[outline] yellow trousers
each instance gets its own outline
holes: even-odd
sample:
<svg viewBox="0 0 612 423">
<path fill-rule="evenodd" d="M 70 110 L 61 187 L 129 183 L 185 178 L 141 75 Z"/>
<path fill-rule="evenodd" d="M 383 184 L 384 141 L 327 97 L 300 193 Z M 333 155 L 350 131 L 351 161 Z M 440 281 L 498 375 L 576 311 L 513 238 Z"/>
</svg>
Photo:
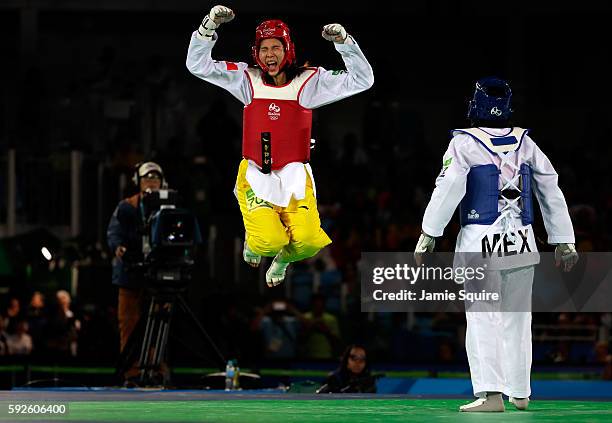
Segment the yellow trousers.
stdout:
<svg viewBox="0 0 612 423">
<path fill-rule="evenodd" d="M 282 251 L 280 259 L 285 262 L 293 262 L 302 260 L 313 256 L 324 247 L 332 242 L 320 226 L 320 220 L 311 180 L 308 174 L 305 194 L 305 198 L 297 201 L 293 196 L 287 208 L 274 205 L 257 197 L 250 186 L 246 179 L 247 161 L 243 159 L 239 168 L 236 185 L 237 196 L 247 236 L 246 242 L 250 250 L 258 255 L 271 257 Z"/>
</svg>

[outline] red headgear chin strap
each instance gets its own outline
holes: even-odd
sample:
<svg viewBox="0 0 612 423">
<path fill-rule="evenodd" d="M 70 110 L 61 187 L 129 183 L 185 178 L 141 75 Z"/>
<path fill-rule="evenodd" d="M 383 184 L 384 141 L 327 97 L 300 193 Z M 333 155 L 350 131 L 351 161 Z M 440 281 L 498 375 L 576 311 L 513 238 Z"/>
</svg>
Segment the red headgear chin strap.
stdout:
<svg viewBox="0 0 612 423">
<path fill-rule="evenodd" d="M 290 65 L 295 62 L 295 48 L 293 42 L 291 41 L 289 28 L 285 23 L 280 20 L 269 20 L 261 23 L 256 29 L 255 43 L 252 47 L 252 55 L 254 60 L 261 69 L 266 73 L 269 69 L 259 58 L 259 48 L 262 40 L 274 38 L 278 39 L 283 43 L 285 50 L 285 55 L 278 68 L 282 70 L 285 64 Z"/>
</svg>

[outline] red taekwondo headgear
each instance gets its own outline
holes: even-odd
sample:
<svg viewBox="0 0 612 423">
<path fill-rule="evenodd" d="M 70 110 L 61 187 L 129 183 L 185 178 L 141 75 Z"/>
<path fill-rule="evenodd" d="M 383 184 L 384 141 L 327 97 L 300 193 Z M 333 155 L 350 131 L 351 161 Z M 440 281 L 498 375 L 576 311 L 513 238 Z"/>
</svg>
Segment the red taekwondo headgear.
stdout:
<svg viewBox="0 0 612 423">
<path fill-rule="evenodd" d="M 258 52 L 262 40 L 274 38 L 278 39 L 283 43 L 285 50 L 285 56 L 278 68 L 282 70 L 285 64 L 290 65 L 295 62 L 295 47 L 290 37 L 290 31 L 288 26 L 280 20 L 268 20 L 263 22 L 256 28 L 255 43 L 252 47 L 252 54 L 253 58 L 257 64 L 264 72 L 268 72 L 268 67 L 261 61 L 260 61 Z"/>
</svg>

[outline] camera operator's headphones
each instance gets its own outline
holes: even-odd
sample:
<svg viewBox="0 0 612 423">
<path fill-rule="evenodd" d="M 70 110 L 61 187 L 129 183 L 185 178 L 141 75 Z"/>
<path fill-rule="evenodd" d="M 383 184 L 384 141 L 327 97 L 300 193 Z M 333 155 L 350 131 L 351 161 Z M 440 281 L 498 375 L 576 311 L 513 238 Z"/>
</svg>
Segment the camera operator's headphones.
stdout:
<svg viewBox="0 0 612 423">
<path fill-rule="evenodd" d="M 136 187 L 140 187 L 140 182 L 141 178 L 152 172 L 159 174 L 161 178 L 161 189 L 167 189 L 168 185 L 165 179 L 163 171 L 161 167 L 157 163 L 153 162 L 139 162 L 135 167 L 135 171 L 132 180 Z"/>
</svg>

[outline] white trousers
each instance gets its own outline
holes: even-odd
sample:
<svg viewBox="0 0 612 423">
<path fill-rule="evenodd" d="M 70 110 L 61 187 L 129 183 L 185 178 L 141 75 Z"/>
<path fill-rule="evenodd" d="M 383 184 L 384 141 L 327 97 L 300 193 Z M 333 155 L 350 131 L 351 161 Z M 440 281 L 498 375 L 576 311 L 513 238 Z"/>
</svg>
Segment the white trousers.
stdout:
<svg viewBox="0 0 612 423">
<path fill-rule="evenodd" d="M 532 358 L 531 325 L 531 314 L 530 309 L 534 270 L 533 265 L 522 268 L 487 272 L 488 286 L 498 285 L 501 295 L 501 304 L 492 305 L 489 309 L 480 307 L 478 311 L 466 312 L 467 327 L 466 336 L 466 348 L 474 394 L 477 397 L 484 397 L 487 391 L 501 392 L 511 397 L 524 398 L 531 396 L 530 377 Z"/>
</svg>

